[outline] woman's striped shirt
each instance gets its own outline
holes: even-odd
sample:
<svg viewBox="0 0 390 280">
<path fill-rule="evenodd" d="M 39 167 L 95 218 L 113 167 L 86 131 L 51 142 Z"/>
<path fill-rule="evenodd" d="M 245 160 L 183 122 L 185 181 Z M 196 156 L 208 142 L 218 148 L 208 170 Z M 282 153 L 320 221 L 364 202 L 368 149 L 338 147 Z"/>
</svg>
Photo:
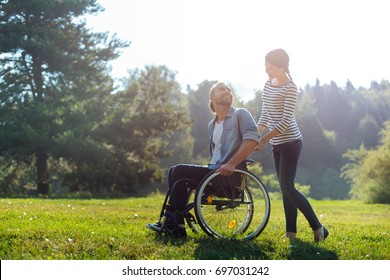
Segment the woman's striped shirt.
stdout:
<svg viewBox="0 0 390 280">
<path fill-rule="evenodd" d="M 294 113 L 297 101 L 298 93 L 296 85 L 292 82 L 286 84 L 281 86 L 272 86 L 270 81 L 266 82 L 263 92 L 262 101 L 263 102 L 262 109 L 262 114 L 257 124 L 267 127 L 271 130 L 275 129 L 280 133 L 269 141 L 273 145 L 277 145 L 296 140 L 301 139 L 302 135 L 297 125 Z"/>
</svg>

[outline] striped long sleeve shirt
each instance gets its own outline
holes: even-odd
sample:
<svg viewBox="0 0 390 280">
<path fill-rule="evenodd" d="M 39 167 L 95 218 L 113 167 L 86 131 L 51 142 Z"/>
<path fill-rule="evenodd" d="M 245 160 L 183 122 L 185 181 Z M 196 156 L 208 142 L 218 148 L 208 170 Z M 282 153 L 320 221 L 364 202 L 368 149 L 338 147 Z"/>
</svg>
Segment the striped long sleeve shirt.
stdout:
<svg viewBox="0 0 390 280">
<path fill-rule="evenodd" d="M 263 97 L 262 113 L 257 125 L 267 126 L 269 130 L 275 129 L 280 133 L 269 141 L 273 145 L 278 145 L 303 138 L 296 121 L 294 113 L 298 95 L 298 91 L 296 86 L 293 81 L 281 86 L 272 86 L 270 81 L 267 81 L 263 91 Z"/>
</svg>

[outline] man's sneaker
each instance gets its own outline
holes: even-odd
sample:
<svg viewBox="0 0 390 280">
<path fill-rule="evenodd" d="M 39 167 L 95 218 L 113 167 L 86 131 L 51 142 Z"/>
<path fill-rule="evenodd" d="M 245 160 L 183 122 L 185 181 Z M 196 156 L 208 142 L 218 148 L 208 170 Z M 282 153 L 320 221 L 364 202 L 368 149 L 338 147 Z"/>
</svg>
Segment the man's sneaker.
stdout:
<svg viewBox="0 0 390 280">
<path fill-rule="evenodd" d="M 156 223 L 154 224 L 147 224 L 146 226 L 147 228 L 156 232 L 161 232 L 161 223 Z"/>
<path fill-rule="evenodd" d="M 176 228 L 175 225 L 171 223 L 165 223 L 163 227 L 161 223 L 157 223 L 155 224 L 148 224 L 145 226 L 149 229 L 159 233 L 162 232 L 168 234 L 174 235 L 176 237 L 186 237 L 187 235 L 184 224 L 178 224 Z"/>
<path fill-rule="evenodd" d="M 187 237 L 187 233 L 185 227 L 185 225 L 183 224 L 178 224 L 177 228 L 176 229 L 174 234 L 176 236 L 174 237 L 183 238 Z"/>
<path fill-rule="evenodd" d="M 167 222 L 166 221 L 163 227 L 162 223 L 148 224 L 146 225 L 148 229 L 152 230 L 159 233 L 161 232 L 169 234 L 174 234 L 174 230 L 175 230 L 174 224 Z"/>
</svg>

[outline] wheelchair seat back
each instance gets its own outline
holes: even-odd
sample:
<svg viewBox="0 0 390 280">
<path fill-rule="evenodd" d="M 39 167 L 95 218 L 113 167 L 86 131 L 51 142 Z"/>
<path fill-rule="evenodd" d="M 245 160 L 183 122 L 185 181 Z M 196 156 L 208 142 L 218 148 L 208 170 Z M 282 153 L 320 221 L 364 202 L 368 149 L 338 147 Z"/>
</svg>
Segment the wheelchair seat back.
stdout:
<svg viewBox="0 0 390 280">
<path fill-rule="evenodd" d="M 237 173 L 233 173 L 232 175 L 228 176 L 221 176 L 219 175 L 212 179 L 209 184 L 211 187 L 206 189 L 207 193 L 205 194 L 223 198 L 234 199 L 239 197 L 245 187 L 245 181 L 241 174 Z"/>
</svg>

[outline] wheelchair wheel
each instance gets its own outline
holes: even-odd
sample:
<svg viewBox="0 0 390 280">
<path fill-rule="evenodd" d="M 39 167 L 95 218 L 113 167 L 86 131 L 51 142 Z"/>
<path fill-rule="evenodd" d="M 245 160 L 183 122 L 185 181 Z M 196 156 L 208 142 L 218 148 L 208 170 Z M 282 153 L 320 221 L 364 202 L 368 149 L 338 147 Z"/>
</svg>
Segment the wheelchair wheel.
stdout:
<svg viewBox="0 0 390 280">
<path fill-rule="evenodd" d="M 192 231 L 192 232 L 196 233 L 196 234 L 201 232 L 202 230 L 197 222 L 196 218 L 195 217 L 194 205 L 196 204 L 194 203 L 195 197 L 195 189 L 189 189 L 188 196 L 188 202 L 187 204 L 184 218 L 185 218 L 187 224 Z"/>
<path fill-rule="evenodd" d="M 257 237 L 264 229 L 268 222 L 270 214 L 270 200 L 267 192 L 264 186 L 258 178 L 252 173 L 248 171 L 236 169 L 232 175 L 228 176 L 223 176 L 214 172 L 209 174 L 200 184 L 195 194 L 195 214 L 200 226 L 207 235 L 214 237 L 223 238 L 252 239 Z"/>
</svg>

